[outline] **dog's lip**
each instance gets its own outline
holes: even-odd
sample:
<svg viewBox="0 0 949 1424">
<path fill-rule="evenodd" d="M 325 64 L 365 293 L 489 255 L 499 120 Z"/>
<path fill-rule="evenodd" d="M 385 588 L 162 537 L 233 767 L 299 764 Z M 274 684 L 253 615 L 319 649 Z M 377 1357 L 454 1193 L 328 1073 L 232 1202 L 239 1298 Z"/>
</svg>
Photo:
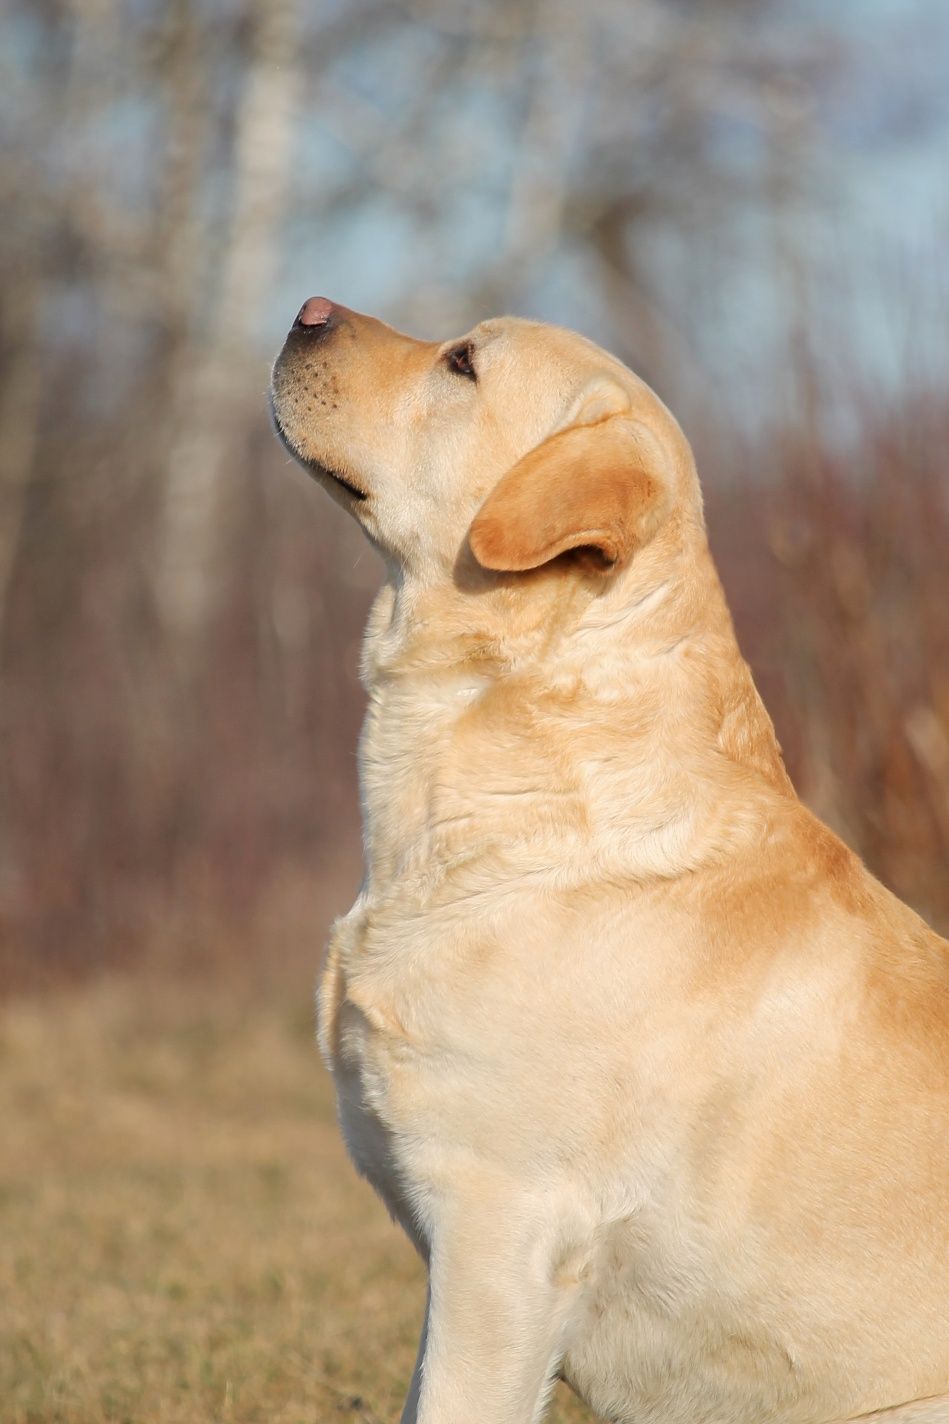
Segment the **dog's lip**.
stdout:
<svg viewBox="0 0 949 1424">
<path fill-rule="evenodd" d="M 275 430 L 284 446 L 295 459 L 309 471 L 317 476 L 325 476 L 331 479 L 350 494 L 356 502 L 364 502 L 369 498 L 368 493 L 357 486 L 346 476 L 316 460 L 302 454 L 290 438 L 281 423 L 271 397 L 271 415 Z"/>
<path fill-rule="evenodd" d="M 347 477 L 317 461 L 302 457 L 294 450 L 295 457 L 311 472 L 319 476 L 327 476 L 344 489 L 358 502 L 365 502 L 368 498 L 368 494 L 353 484 Z"/>
</svg>

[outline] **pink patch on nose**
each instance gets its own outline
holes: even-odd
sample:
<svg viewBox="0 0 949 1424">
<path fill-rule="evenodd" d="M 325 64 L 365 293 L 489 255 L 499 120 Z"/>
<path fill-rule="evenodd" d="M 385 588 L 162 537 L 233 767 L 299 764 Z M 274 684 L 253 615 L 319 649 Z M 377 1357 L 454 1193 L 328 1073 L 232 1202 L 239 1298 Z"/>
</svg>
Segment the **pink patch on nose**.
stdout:
<svg viewBox="0 0 949 1424">
<path fill-rule="evenodd" d="M 314 326 L 325 325 L 329 320 L 334 310 L 334 304 L 327 298 L 318 296 L 309 298 L 302 306 L 296 320 L 296 324 L 306 326 Z"/>
</svg>

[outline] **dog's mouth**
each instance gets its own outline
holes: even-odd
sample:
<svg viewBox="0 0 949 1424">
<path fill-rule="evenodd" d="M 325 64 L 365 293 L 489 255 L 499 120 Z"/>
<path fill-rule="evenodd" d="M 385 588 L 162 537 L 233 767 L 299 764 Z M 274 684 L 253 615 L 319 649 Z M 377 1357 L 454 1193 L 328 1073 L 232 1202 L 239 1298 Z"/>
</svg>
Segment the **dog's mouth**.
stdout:
<svg viewBox="0 0 949 1424">
<path fill-rule="evenodd" d="M 294 450 L 295 456 L 305 468 L 318 477 L 326 476 L 344 489 L 358 502 L 365 502 L 368 498 L 367 493 L 358 488 L 346 477 L 339 472 L 328 467 L 316 461 L 302 457 Z"/>
<path fill-rule="evenodd" d="M 271 396 L 271 417 L 276 433 L 285 447 L 295 460 L 317 478 L 328 478 L 343 489 L 358 503 L 365 502 L 368 498 L 367 492 L 359 488 L 350 478 L 339 471 L 301 453 L 282 426 Z"/>
</svg>

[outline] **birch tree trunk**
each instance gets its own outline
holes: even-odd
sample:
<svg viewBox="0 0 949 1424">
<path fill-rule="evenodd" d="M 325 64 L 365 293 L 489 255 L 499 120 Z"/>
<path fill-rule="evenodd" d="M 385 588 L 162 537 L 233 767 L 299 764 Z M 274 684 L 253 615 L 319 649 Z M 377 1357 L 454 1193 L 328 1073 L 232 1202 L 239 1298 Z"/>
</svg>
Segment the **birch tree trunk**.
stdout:
<svg viewBox="0 0 949 1424">
<path fill-rule="evenodd" d="M 158 553 L 157 592 L 161 612 L 172 635 L 201 633 L 213 610 L 228 506 L 223 491 L 229 452 L 237 448 L 247 423 L 238 408 L 242 400 L 263 399 L 263 391 L 255 392 L 245 354 L 269 290 L 287 188 L 299 84 L 299 0 L 254 0 L 250 10 L 252 37 L 236 130 L 231 218 L 221 253 L 221 275 L 218 291 L 203 307 L 203 330 L 193 361 L 184 365 L 174 398 L 174 432 L 169 455 Z"/>
</svg>

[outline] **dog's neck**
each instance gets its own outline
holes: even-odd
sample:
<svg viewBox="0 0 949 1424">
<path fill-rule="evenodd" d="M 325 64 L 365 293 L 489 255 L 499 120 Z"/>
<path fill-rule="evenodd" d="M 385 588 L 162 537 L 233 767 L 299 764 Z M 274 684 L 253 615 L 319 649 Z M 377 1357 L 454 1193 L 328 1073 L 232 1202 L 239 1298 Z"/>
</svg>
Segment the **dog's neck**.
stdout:
<svg viewBox="0 0 949 1424">
<path fill-rule="evenodd" d="M 738 650 L 724 596 L 701 528 L 679 529 L 642 553 L 622 575 L 575 577 L 553 568 L 473 587 L 466 577 L 449 586 L 405 578 L 390 581 L 377 597 L 367 631 L 362 670 L 370 699 L 360 750 L 368 884 L 371 889 L 412 885 L 412 894 L 445 893 L 445 881 L 530 873 L 534 844 L 545 847 L 537 871 L 550 870 L 551 845 L 560 847 L 559 873 L 571 862 L 644 879 L 682 874 L 760 833 L 777 799 L 792 795 L 772 726 Z"/>
</svg>

